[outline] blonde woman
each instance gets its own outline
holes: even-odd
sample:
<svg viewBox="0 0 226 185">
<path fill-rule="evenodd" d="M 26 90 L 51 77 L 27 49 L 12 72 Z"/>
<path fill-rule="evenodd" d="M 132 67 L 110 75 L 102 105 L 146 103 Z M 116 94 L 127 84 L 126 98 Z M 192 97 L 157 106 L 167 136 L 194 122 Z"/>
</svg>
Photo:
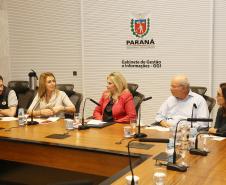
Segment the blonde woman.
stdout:
<svg viewBox="0 0 226 185">
<path fill-rule="evenodd" d="M 65 92 L 56 89 L 56 81 L 55 77 L 52 73 L 48 72 L 47 72 L 40 74 L 38 92 L 28 110 L 29 115 L 33 114 L 33 116 L 36 117 L 47 117 L 55 115 L 60 117 L 64 117 L 64 113 L 66 112 L 73 113 L 75 112 L 75 107 L 68 97 Z M 33 109 L 33 113 L 32 112 Z"/>
<path fill-rule="evenodd" d="M 117 72 L 112 72 L 114 73 L 109 74 L 107 78 L 107 90 L 104 91 L 101 98 L 99 102 L 100 106 L 96 107 L 93 113 L 93 117 L 98 120 L 104 120 L 102 121 L 112 122 L 112 121 L 120 123 L 126 123 L 130 121 L 132 119 L 136 119 L 136 113 L 132 94 L 130 92 L 127 88 L 127 83 L 125 79 L 121 73 Z"/>
</svg>

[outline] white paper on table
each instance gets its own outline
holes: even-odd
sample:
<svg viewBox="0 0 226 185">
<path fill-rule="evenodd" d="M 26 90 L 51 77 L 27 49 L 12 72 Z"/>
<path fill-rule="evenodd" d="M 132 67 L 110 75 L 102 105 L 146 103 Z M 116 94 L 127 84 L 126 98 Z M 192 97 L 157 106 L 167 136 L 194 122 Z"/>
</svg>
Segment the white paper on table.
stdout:
<svg viewBox="0 0 226 185">
<path fill-rule="evenodd" d="M 211 135 L 206 135 L 208 134 L 204 135 L 203 137 L 210 138 L 211 140 L 220 141 L 224 140 L 226 138 L 223 137 Z"/>
<path fill-rule="evenodd" d="M 48 119 L 38 118 L 33 118 L 33 120 L 38 122 L 40 124 L 47 124 L 48 123 L 57 121 L 59 118 L 60 117 L 49 117 Z M 31 118 L 28 118 L 27 121 L 31 121 Z"/>
<path fill-rule="evenodd" d="M 169 128 L 164 127 L 160 126 L 150 126 L 152 127 L 147 127 L 144 129 L 156 130 L 161 131 L 165 131 L 163 132 L 169 131 Z"/>
<path fill-rule="evenodd" d="M 39 124 L 47 124 L 51 122 L 55 122 L 61 118 L 58 117 L 50 117 L 46 119 L 39 122 Z"/>
<path fill-rule="evenodd" d="M 19 119 L 15 117 L 14 117 L 2 117 L 1 116 L 0 121 L 14 121 Z"/>
<path fill-rule="evenodd" d="M 100 120 L 98 120 L 92 119 L 88 121 L 87 124 L 88 125 L 97 125 L 95 126 L 101 125 L 105 123 L 106 123 L 108 122 L 104 122 Z"/>
<path fill-rule="evenodd" d="M 47 120 L 47 121 L 54 122 L 60 119 L 60 117 L 49 117 Z"/>
</svg>

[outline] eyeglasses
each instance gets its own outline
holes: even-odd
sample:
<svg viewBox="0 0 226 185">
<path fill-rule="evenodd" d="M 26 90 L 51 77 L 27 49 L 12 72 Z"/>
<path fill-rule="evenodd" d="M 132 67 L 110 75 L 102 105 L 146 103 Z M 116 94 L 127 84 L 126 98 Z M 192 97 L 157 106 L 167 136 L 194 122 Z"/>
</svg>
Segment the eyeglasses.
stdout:
<svg viewBox="0 0 226 185">
<path fill-rule="evenodd" d="M 176 85 L 171 85 L 171 89 L 172 87 L 173 89 L 183 87 L 182 85 L 174 86 Z"/>
</svg>

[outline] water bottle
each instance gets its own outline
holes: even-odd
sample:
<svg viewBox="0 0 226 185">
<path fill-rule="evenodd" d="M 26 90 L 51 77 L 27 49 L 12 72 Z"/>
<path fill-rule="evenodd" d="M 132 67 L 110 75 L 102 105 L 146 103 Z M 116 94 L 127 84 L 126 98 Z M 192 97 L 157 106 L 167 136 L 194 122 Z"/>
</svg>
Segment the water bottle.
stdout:
<svg viewBox="0 0 226 185">
<path fill-rule="evenodd" d="M 189 135 L 190 125 L 189 125 L 186 123 L 182 123 L 179 129 L 180 137 L 178 137 L 179 148 L 178 146 L 179 153 L 181 157 L 181 160 L 180 161 L 182 165 L 187 166 L 188 166 L 188 164 L 187 160 L 186 155 L 188 148 L 188 141 Z"/>
<path fill-rule="evenodd" d="M 189 146 L 190 144 L 189 148 L 194 148 L 195 146 L 195 141 L 197 133 L 197 129 L 193 127 L 194 128 L 190 128 L 189 137 Z"/>
<path fill-rule="evenodd" d="M 31 89 L 36 90 L 38 77 L 37 76 L 36 72 L 33 70 L 31 70 L 33 71 L 28 73 L 29 79 L 29 85 Z"/>
<path fill-rule="evenodd" d="M 24 109 L 23 108 L 19 108 L 18 113 L 18 118 L 19 126 L 24 126 L 25 122 L 25 118 Z"/>
</svg>

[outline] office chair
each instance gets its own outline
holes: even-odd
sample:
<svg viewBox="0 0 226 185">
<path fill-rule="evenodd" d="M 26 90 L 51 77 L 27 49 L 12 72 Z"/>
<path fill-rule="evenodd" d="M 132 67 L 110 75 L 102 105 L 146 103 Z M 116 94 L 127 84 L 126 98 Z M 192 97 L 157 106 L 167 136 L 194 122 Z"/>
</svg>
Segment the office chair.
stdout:
<svg viewBox="0 0 226 185">
<path fill-rule="evenodd" d="M 76 113 L 79 113 L 80 111 L 80 106 L 83 99 L 83 95 L 80 93 L 74 91 L 74 85 L 72 84 L 57 84 L 57 89 L 58 89 L 65 92 L 68 96 L 71 101 L 75 106 L 76 110 Z"/>
<path fill-rule="evenodd" d="M 216 103 L 216 100 L 213 98 L 206 95 L 205 94 L 207 90 L 207 89 L 206 87 L 196 86 L 192 86 L 190 87 L 192 91 L 203 96 L 207 103 L 208 109 L 210 114 L 211 112 L 214 107 Z"/>
<path fill-rule="evenodd" d="M 18 109 L 19 108 L 24 108 L 26 112 L 27 108 L 28 109 L 34 98 L 35 94 L 34 90 L 30 89 L 28 81 L 9 81 L 8 84 L 8 88 L 13 89 L 15 91 L 18 101 L 18 105 L 16 115 L 17 117 Z"/>
<path fill-rule="evenodd" d="M 202 96 L 206 93 L 207 89 L 206 87 L 198 86 L 190 86 L 191 91 L 196 93 L 202 95 Z"/>
<path fill-rule="evenodd" d="M 138 114 L 138 110 L 139 110 L 141 104 L 144 97 L 144 95 L 137 91 L 138 85 L 139 84 L 130 83 L 126 84 L 128 85 L 128 88 L 132 95 L 133 95 L 134 103 L 136 111 L 137 115 Z"/>
<path fill-rule="evenodd" d="M 137 115 L 139 110 L 139 109 L 144 97 L 144 95 L 137 91 L 136 92 L 133 97 L 134 99 L 134 103 L 136 111 Z"/>
<path fill-rule="evenodd" d="M 204 99 L 206 100 L 209 112 L 210 114 L 213 109 L 216 103 L 216 100 L 213 98 L 206 95 L 203 95 Z"/>
<path fill-rule="evenodd" d="M 129 90 L 133 96 L 134 96 L 138 87 L 138 84 L 130 83 L 127 84 Z"/>
</svg>

